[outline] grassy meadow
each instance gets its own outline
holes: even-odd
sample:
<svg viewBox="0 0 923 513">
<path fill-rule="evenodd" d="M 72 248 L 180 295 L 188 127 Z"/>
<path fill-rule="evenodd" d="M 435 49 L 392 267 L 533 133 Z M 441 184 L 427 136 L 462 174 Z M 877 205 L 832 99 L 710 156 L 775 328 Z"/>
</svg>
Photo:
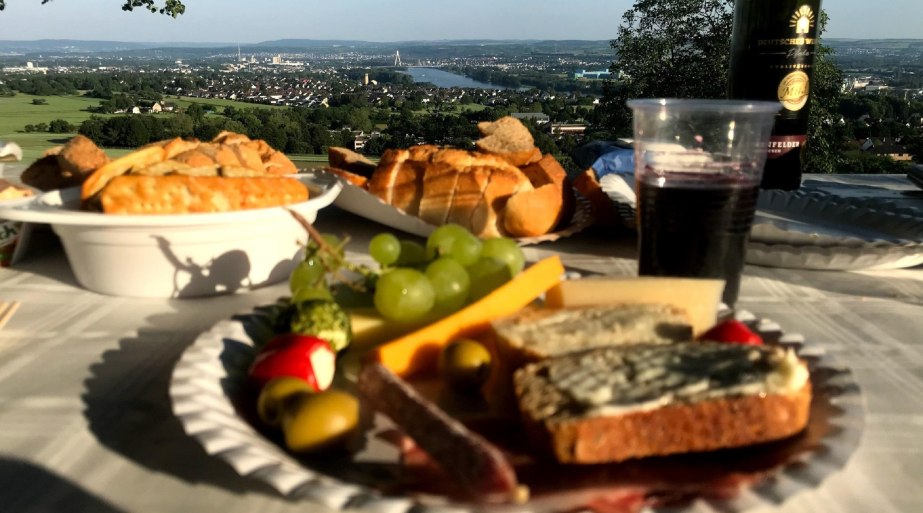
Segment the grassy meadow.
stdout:
<svg viewBox="0 0 923 513">
<path fill-rule="evenodd" d="M 28 124 L 49 123 L 56 119 L 62 119 L 77 125 L 94 115 L 104 117 L 118 116 L 124 114 L 96 114 L 88 111 L 88 108 L 98 106 L 100 99 L 77 96 L 36 96 L 17 93 L 14 97 L 0 97 L 0 140 L 16 142 L 23 150 L 23 163 L 28 164 L 40 157 L 43 152 L 52 147 L 63 144 L 76 134 L 37 132 L 25 133 L 24 128 Z M 219 99 L 205 99 L 188 97 L 172 98 L 166 99 L 183 109 L 192 103 L 209 104 L 221 109 L 228 105 L 238 108 L 285 108 L 278 106 L 264 105 Z M 319 167 L 327 162 L 326 155 L 288 155 L 296 164 L 304 168 Z M 131 151 L 123 148 L 104 148 L 109 157 L 117 157 Z M 46 105 L 35 105 L 31 102 L 35 99 L 42 99 L 46 101 Z M 171 116 L 170 112 L 156 115 L 159 116 Z"/>
</svg>

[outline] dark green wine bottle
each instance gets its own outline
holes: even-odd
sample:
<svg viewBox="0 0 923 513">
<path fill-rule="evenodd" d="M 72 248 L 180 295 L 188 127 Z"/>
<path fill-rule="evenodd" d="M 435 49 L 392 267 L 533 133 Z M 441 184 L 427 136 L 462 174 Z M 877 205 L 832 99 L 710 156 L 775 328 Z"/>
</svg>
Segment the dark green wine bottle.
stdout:
<svg viewBox="0 0 923 513">
<path fill-rule="evenodd" d="M 735 4 L 730 59 L 728 97 L 732 99 L 777 100 L 783 107 L 776 117 L 761 186 L 765 189 L 793 190 L 800 187 L 802 176 L 802 157 L 806 146 L 812 75 L 820 12 L 820 0 L 736 0 Z"/>
</svg>

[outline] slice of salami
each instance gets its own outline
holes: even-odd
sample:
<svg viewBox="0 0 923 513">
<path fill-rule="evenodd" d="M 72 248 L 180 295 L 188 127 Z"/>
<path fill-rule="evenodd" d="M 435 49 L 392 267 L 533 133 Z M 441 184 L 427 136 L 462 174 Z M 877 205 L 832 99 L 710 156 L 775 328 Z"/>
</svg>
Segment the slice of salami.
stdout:
<svg viewBox="0 0 923 513">
<path fill-rule="evenodd" d="M 481 436 L 473 432 L 416 392 L 411 386 L 379 363 L 366 362 L 362 367 L 358 382 L 359 391 L 371 407 L 389 417 L 396 424 L 438 463 L 447 474 L 454 477 L 467 490 L 482 500 L 495 501 L 521 501 L 527 493 L 526 489 L 518 485 L 516 474 L 511 464 L 499 449 Z"/>
</svg>

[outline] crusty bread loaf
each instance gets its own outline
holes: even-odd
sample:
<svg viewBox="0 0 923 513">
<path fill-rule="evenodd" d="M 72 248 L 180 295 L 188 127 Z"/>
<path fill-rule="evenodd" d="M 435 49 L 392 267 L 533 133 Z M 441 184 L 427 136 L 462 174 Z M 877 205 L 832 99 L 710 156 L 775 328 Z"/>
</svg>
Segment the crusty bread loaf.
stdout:
<svg viewBox="0 0 923 513">
<path fill-rule="evenodd" d="M 242 134 L 222 132 L 207 144 L 194 139 L 173 138 L 149 144 L 99 167 L 83 182 L 81 192 L 82 208 L 110 213 L 135 214 L 170 214 L 194 212 L 215 212 L 276 206 L 306 200 L 309 192 L 302 182 L 282 176 L 298 171 L 286 156 L 270 147 L 265 141 L 253 140 Z"/>
<path fill-rule="evenodd" d="M 563 199 L 561 188 L 553 184 L 549 183 L 529 191 L 523 191 L 510 197 L 506 204 L 503 220 L 503 227 L 505 232 L 520 237 L 530 237 L 539 236 L 550 232 L 559 224 L 565 211 L 563 207 Z"/>
<path fill-rule="evenodd" d="M 339 147 L 328 147 L 328 162 L 331 167 L 344 170 L 357 175 L 369 178 L 375 170 L 378 165 L 363 155 L 347 148 Z"/>
<path fill-rule="evenodd" d="M 807 367 L 791 350 L 768 346 L 747 346 L 717 343 L 651 345 L 600 348 L 549 359 L 522 368 L 514 374 L 514 386 L 526 429 L 535 448 L 564 463 L 597 463 L 622 461 L 628 459 L 744 446 L 788 437 L 803 430 L 809 419 L 811 388 Z"/>
<path fill-rule="evenodd" d="M 455 195 L 457 181 L 461 173 L 445 162 L 433 162 L 425 168 L 423 175 L 422 194 L 419 205 L 418 216 L 425 222 L 438 226 L 445 224 Z"/>
<path fill-rule="evenodd" d="M 356 174 L 346 170 L 328 166 L 322 169 L 325 172 L 333 174 L 343 179 L 347 182 L 357 187 L 366 188 L 369 180 L 367 177 Z"/>
<path fill-rule="evenodd" d="M 497 337 L 498 345 L 505 358 L 516 368 L 523 364 L 582 350 L 599 347 L 636 344 L 666 344 L 691 340 L 692 330 L 687 313 L 683 310 L 667 304 L 621 304 L 617 305 L 557 309 L 536 307 L 525 309 L 511 316 L 499 319 L 492 323 L 492 328 Z"/>
<path fill-rule="evenodd" d="M 123 175 L 163 176 L 170 174 L 193 176 L 224 176 L 231 177 L 272 175 L 279 176 L 297 173 L 297 167 L 283 154 L 275 150 L 262 140 L 251 140 L 246 135 L 229 132 L 221 132 L 210 142 L 201 142 L 195 139 L 174 138 L 151 143 L 97 168 L 83 183 L 81 197 L 86 208 L 94 207 L 99 195 L 113 178 Z"/>
<path fill-rule="evenodd" d="M 481 199 L 472 214 L 470 229 L 480 237 L 496 237 L 508 235 L 514 237 L 522 236 L 522 234 L 505 231 L 503 223 L 503 218 L 508 200 L 519 192 L 532 190 L 533 188 L 527 177 L 516 169 L 500 168 L 492 168 L 488 182 L 482 193 Z"/>
<path fill-rule="evenodd" d="M 501 156 L 516 167 L 523 166 L 541 159 L 541 152 L 534 144 L 534 140 L 527 127 L 514 117 L 506 116 L 492 122 L 478 122 L 478 128 L 484 137 L 475 142 L 477 147 L 481 151 Z"/>
<path fill-rule="evenodd" d="M 421 145 L 404 149 L 388 150 L 382 155 L 377 168 L 368 183 L 368 191 L 384 202 L 435 225 L 454 223 L 464 226 L 480 237 L 510 236 L 517 237 L 534 235 L 535 228 L 530 226 L 522 227 L 522 223 L 513 222 L 507 227 L 504 222 L 504 214 L 507 202 L 512 196 L 534 189 L 527 175 L 501 157 L 484 153 L 426 145 Z M 560 209 L 560 203 L 553 200 L 551 204 L 542 206 L 546 209 Z"/>
<path fill-rule="evenodd" d="M 21 175 L 21 180 L 26 184 L 44 191 L 81 185 L 95 170 L 109 162 L 108 156 L 91 139 L 78 134 L 62 146 L 53 148 L 45 152 L 42 157 L 29 166 Z"/>
<path fill-rule="evenodd" d="M 308 190 L 302 182 L 293 178 L 269 176 L 265 177 L 229 178 L 210 176 L 184 176 L 180 175 L 160 176 L 124 175 L 113 178 L 100 194 L 100 202 L 103 212 L 109 214 L 169 214 L 223 212 L 278 206 L 308 200 Z"/>
<path fill-rule="evenodd" d="M 591 209 L 594 219 L 594 224 L 605 227 L 613 227 L 619 225 L 619 216 L 615 206 L 609 197 L 602 189 L 595 172 L 592 168 L 589 168 L 574 179 L 573 183 L 573 187 L 583 195 L 590 203 Z"/>
</svg>

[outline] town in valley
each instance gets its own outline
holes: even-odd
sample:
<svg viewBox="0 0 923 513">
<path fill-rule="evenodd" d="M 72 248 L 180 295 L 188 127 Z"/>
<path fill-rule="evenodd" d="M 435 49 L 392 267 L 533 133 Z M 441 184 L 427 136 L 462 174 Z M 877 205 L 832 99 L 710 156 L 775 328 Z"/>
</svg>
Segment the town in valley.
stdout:
<svg viewBox="0 0 923 513">
<path fill-rule="evenodd" d="M 27 155 L 36 156 L 55 141 L 78 132 L 92 136 L 105 147 L 129 148 L 167 136 L 207 137 L 227 128 L 262 138 L 305 161 L 319 160 L 330 145 L 346 146 L 375 157 L 387 148 L 416 143 L 469 145 L 477 121 L 510 114 L 530 122 L 543 149 L 561 156 L 570 166 L 569 153 L 588 139 L 600 138 L 598 106 L 607 89 L 624 79 L 609 41 L 459 41 L 384 43 L 345 41 L 282 40 L 263 43 L 185 46 L 157 44 L 49 40 L 0 42 L 0 139 L 22 139 Z M 923 162 L 923 40 L 833 40 L 826 41 L 843 76 L 838 123 L 847 135 L 852 167 L 837 172 L 898 172 L 912 161 Z"/>
</svg>

